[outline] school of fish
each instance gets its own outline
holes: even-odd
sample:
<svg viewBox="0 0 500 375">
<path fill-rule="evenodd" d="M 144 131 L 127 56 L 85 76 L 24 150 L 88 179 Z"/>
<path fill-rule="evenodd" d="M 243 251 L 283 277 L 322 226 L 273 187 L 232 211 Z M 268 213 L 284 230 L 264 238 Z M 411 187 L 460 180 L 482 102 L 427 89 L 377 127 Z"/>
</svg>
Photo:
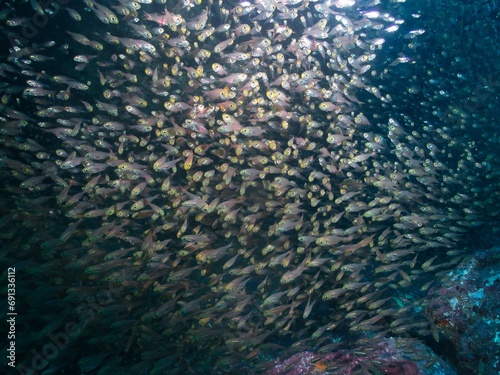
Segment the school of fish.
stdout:
<svg viewBox="0 0 500 375">
<path fill-rule="evenodd" d="M 453 58 L 448 71 L 462 87 L 455 92 L 439 80 L 441 56 L 423 57 L 418 53 L 429 36 L 417 13 L 393 16 L 390 12 L 405 1 L 355 0 L 251 0 L 247 1 L 199 0 L 29 1 L 2 14 L 1 30 L 10 47 L 1 53 L 0 161 L 3 193 L 0 223 L 3 252 L 18 261 L 18 288 L 29 285 L 33 293 L 26 301 L 24 331 L 32 338 L 18 344 L 28 351 L 44 344 L 48 333 L 61 331 L 68 321 L 80 322 L 82 330 L 69 348 L 45 366 L 54 372 L 76 368 L 83 373 L 114 374 L 121 368 L 136 374 L 201 374 L 209 366 L 216 373 L 235 373 L 270 352 L 297 352 L 310 348 L 325 352 L 338 346 L 341 339 L 367 343 L 388 336 L 437 335 L 425 317 L 418 315 L 428 290 L 467 255 L 463 242 L 498 215 L 498 162 L 488 141 L 499 138 L 495 126 L 476 135 L 474 125 L 486 122 L 453 96 L 462 95 L 472 84 L 464 74 L 464 62 Z M 482 93 L 492 93 L 498 82 L 481 82 Z M 113 294 L 100 304 L 96 295 L 112 288 Z M 420 290 L 420 299 L 411 299 L 408 290 Z M 20 358 L 29 368 L 31 356 Z"/>
</svg>

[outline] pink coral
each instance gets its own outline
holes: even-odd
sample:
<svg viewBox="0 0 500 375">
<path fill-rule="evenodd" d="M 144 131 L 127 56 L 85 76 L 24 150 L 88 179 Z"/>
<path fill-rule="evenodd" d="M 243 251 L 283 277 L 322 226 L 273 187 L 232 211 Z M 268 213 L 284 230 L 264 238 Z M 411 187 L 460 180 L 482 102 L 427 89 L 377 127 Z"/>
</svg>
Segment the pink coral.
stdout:
<svg viewBox="0 0 500 375">
<path fill-rule="evenodd" d="M 420 373 L 417 366 L 414 362 L 410 361 L 391 361 L 381 365 L 380 366 L 383 374 L 392 375 L 419 375 Z"/>
</svg>

